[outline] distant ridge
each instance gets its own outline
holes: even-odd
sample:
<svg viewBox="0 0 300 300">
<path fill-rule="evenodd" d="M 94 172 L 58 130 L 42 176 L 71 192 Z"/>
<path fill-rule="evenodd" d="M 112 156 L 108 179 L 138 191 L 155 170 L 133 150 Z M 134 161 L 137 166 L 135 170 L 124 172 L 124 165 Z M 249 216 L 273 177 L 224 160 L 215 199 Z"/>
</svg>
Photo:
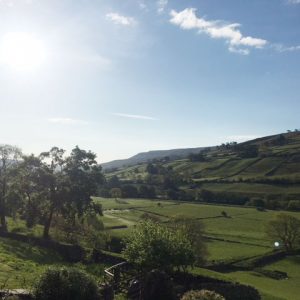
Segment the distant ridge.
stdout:
<svg viewBox="0 0 300 300">
<path fill-rule="evenodd" d="M 150 161 L 154 159 L 161 159 L 165 157 L 168 157 L 173 160 L 174 159 L 178 159 L 186 157 L 190 154 L 193 153 L 198 153 L 203 150 L 206 149 L 211 148 L 213 147 L 199 147 L 195 148 L 185 148 L 181 149 L 161 150 L 156 150 L 145 152 L 139 153 L 127 159 L 117 160 L 101 164 L 104 170 L 132 166 L 139 163 L 144 163 Z"/>
</svg>

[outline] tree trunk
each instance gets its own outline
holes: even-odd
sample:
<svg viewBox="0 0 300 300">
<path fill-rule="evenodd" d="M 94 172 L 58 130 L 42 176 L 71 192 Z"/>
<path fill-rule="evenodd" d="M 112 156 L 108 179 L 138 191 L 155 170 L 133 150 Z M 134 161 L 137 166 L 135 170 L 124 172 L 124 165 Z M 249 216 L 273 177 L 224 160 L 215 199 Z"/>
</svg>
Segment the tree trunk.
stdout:
<svg viewBox="0 0 300 300">
<path fill-rule="evenodd" d="M 5 232 L 7 232 L 7 226 L 6 221 L 5 214 L 1 209 L 0 215 L 1 213 L 0 218 L 0 222 L 1 224 L 0 231 Z"/>
<path fill-rule="evenodd" d="M 49 216 L 45 223 L 44 227 L 43 236 L 46 239 L 50 238 L 49 237 L 49 232 L 51 224 L 54 211 L 54 210 L 53 206 L 50 211 Z"/>
</svg>

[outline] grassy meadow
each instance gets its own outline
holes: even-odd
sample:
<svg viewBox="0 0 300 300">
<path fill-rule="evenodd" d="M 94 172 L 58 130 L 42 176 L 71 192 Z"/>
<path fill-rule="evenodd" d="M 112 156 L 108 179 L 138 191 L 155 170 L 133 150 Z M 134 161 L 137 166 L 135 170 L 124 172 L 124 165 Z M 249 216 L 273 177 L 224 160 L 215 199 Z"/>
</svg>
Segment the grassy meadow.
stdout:
<svg viewBox="0 0 300 300">
<path fill-rule="evenodd" d="M 102 219 L 105 225 L 111 226 L 113 219 L 114 225 L 127 225 L 127 228 L 117 229 L 110 229 L 109 231 L 112 236 L 124 237 L 129 235 L 135 224 L 139 221 L 144 213 L 151 214 L 163 222 L 168 222 L 174 217 L 180 215 L 196 219 L 201 219 L 206 228 L 207 245 L 209 253 L 208 263 L 230 262 L 234 262 L 261 255 L 271 252 L 274 248 L 274 241 L 269 239 L 265 233 L 265 227 L 268 222 L 276 216 L 279 212 L 270 210 L 261 212 L 254 208 L 231 206 L 214 205 L 187 203 L 180 203 L 172 201 L 163 201 L 126 199 L 122 204 L 113 199 L 95 198 L 95 201 L 99 201 L 103 205 L 104 213 Z M 294 300 L 296 295 L 300 294 L 300 257 L 289 257 L 264 268 L 268 270 L 275 270 L 287 272 L 289 278 L 285 280 L 276 280 L 265 276 L 254 271 L 243 271 L 224 273 L 215 272 L 199 268 L 194 268 L 191 272 L 239 282 L 254 286 L 259 290 L 262 295 L 264 300 Z M 285 212 L 296 217 L 300 219 L 300 213 L 292 212 Z M 226 211 L 228 218 L 221 215 L 222 211 Z M 105 222 L 109 217 L 109 223 Z"/>
</svg>

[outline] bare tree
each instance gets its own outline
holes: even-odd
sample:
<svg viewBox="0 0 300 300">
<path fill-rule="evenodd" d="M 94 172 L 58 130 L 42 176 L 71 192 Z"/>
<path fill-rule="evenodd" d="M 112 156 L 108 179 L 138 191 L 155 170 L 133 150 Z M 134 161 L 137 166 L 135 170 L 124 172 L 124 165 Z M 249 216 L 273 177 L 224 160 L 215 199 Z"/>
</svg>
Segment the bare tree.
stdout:
<svg viewBox="0 0 300 300">
<path fill-rule="evenodd" d="M 276 218 L 268 223 L 266 233 L 267 231 L 268 236 L 277 241 L 282 243 L 286 251 L 290 251 L 295 248 L 296 244 L 300 242 L 300 220 L 290 215 L 286 214 L 278 214 Z"/>
</svg>

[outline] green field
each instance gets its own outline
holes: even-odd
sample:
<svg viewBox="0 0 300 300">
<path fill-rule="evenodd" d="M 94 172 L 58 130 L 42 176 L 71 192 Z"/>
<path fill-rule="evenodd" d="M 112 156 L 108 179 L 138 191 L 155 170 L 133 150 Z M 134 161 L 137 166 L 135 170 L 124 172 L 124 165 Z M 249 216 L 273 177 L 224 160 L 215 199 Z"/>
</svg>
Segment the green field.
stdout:
<svg viewBox="0 0 300 300">
<path fill-rule="evenodd" d="M 260 292 L 275 296 L 280 299 L 291 300 L 295 300 L 300 299 L 300 256 L 290 257 L 270 265 L 268 265 L 265 269 L 281 271 L 288 273 L 288 279 L 281 280 L 277 280 L 265 277 L 258 273 L 254 272 L 237 272 L 229 273 L 230 278 L 237 280 L 242 283 L 248 284 L 256 287 Z"/>
<path fill-rule="evenodd" d="M 272 251 L 274 242 L 265 235 L 265 225 L 279 212 L 273 211 L 260 212 L 253 208 L 246 207 L 183 203 L 171 201 L 162 201 L 142 199 L 128 199 L 120 201 L 96 197 L 93 199 L 103 205 L 104 216 L 100 217 L 111 236 L 122 237 L 130 235 L 131 231 L 145 213 L 154 216 L 160 221 L 167 224 L 174 217 L 179 215 L 201 220 L 205 225 L 207 247 L 209 252 L 208 264 L 236 262 L 268 253 Z M 0 284 L 10 288 L 30 287 L 38 275 L 48 266 L 65 264 L 60 257 L 53 252 L 26 244 L 1 238 L 0 243 Z M 284 280 L 275 280 L 264 276 L 254 271 L 246 271 L 232 272 L 224 274 L 203 269 L 197 268 L 191 271 L 204 275 L 208 273 L 214 277 L 236 281 L 255 286 L 262 294 L 264 300 L 295 300 L 294 295 L 300 294 L 300 276 L 299 271 L 300 257 L 290 257 L 265 267 L 266 269 L 283 271 L 288 273 L 290 279 Z M 103 276 L 103 266 L 76 264 L 79 268 L 83 268 L 94 275 Z M 9 218 L 9 228 L 22 232 L 24 227 L 23 221 L 14 221 Z M 39 236 L 42 228 L 38 226 L 30 233 Z M 288 213 L 300 219 L 300 213 Z M 114 229 L 110 227 L 124 225 L 125 228 Z M 226 211 L 228 218 L 221 215 L 222 211 Z"/>
<path fill-rule="evenodd" d="M 96 198 L 95 200 L 100 202 L 105 210 L 103 220 L 105 226 L 112 223 L 106 223 L 108 216 L 117 224 L 127 225 L 128 227 L 124 229 L 119 229 L 109 230 L 110 234 L 115 236 L 122 237 L 129 235 L 134 225 L 140 220 L 143 213 L 153 214 L 163 222 L 168 222 L 174 217 L 180 215 L 202 220 L 206 227 L 207 245 L 209 253 L 208 263 L 231 262 L 242 260 L 261 255 L 272 251 L 274 242 L 267 237 L 265 233 L 265 226 L 279 211 L 270 211 L 260 212 L 253 208 L 230 206 L 212 205 L 188 203 L 181 203 L 169 201 L 138 200 L 132 199 L 126 199 L 127 204 L 120 205 L 113 199 Z M 200 274 L 209 273 L 214 277 L 232 280 L 255 286 L 263 296 L 263 300 L 292 300 L 297 299 L 295 295 L 300 294 L 300 259 L 290 257 L 271 265 L 265 266 L 266 269 L 283 271 L 288 273 L 290 279 L 284 280 L 275 280 L 264 276 L 256 272 L 242 271 L 223 274 L 196 268 L 192 271 Z M 292 212 L 287 213 L 300 219 L 300 213 Z M 221 211 L 226 211 L 228 218 L 221 217 Z M 160 207 L 156 204 L 161 203 Z"/>
<path fill-rule="evenodd" d="M 0 238 L 0 289 L 12 288 L 31 288 L 38 277 L 46 268 L 53 266 L 63 266 L 70 265 L 62 260 L 60 256 L 53 251 L 42 248 L 25 243 L 4 238 Z M 98 279 L 104 275 L 104 266 L 100 264 L 92 264 L 86 265 L 78 263 L 75 266 L 86 271 L 92 275 L 96 276 Z"/>
</svg>

